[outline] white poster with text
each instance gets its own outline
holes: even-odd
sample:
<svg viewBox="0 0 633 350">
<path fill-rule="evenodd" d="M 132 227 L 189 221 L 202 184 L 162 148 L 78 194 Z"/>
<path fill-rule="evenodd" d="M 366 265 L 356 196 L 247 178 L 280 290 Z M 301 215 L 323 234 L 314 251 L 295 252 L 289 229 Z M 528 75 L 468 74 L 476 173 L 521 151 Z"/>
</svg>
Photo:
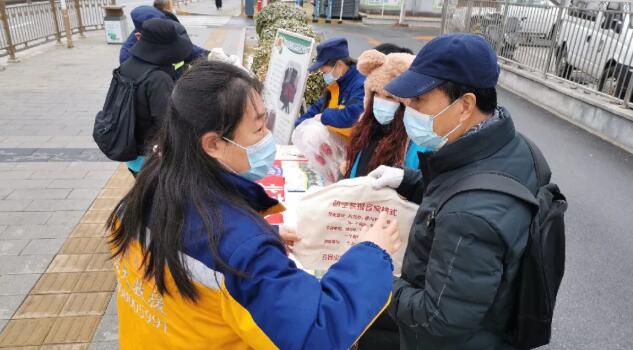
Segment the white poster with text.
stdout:
<svg viewBox="0 0 633 350">
<path fill-rule="evenodd" d="M 276 33 L 264 86 L 264 100 L 268 114 L 268 127 L 272 132 L 277 144 L 289 144 L 295 121 L 298 117 L 305 88 L 308 71 L 312 56 L 314 44 L 314 39 L 288 31 L 279 29 Z"/>
</svg>

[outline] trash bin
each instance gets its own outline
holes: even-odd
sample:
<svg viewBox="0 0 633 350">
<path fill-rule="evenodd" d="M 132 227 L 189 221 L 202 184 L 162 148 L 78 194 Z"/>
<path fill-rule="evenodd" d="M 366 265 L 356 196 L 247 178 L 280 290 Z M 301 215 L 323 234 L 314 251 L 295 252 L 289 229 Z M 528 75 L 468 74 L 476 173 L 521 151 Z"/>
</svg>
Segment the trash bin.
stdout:
<svg viewBox="0 0 633 350">
<path fill-rule="evenodd" d="M 129 33 L 128 29 L 127 20 L 123 10 L 123 6 L 112 5 L 108 6 L 102 6 L 105 11 L 104 24 L 107 44 L 121 44 L 125 42 Z"/>
</svg>

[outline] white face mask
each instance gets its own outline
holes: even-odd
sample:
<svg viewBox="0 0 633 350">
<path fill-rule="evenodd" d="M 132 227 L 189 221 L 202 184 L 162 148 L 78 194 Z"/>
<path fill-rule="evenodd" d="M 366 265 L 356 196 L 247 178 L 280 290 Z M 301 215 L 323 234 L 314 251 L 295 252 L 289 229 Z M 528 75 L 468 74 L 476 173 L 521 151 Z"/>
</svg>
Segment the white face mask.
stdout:
<svg viewBox="0 0 633 350">
<path fill-rule="evenodd" d="M 394 116 L 400 105 L 400 103 L 392 101 L 376 96 L 375 95 L 373 103 L 373 114 L 375 118 L 381 125 L 385 125 L 389 124 L 394 120 Z"/>
<path fill-rule="evenodd" d="M 336 68 L 336 63 L 329 72 L 323 74 L 323 78 L 327 86 L 332 84 L 340 78 L 341 77 L 335 77 L 333 73 Z"/>
<path fill-rule="evenodd" d="M 251 146 L 247 147 L 242 146 L 231 140 L 224 138 L 227 141 L 245 150 L 246 151 L 250 168 L 246 172 L 239 174 L 246 178 L 253 181 L 258 180 L 266 176 L 269 170 L 272 168 L 276 153 L 276 146 L 271 132 L 270 132 L 257 143 Z"/>
<path fill-rule="evenodd" d="M 464 122 L 461 122 L 447 134 L 443 136 L 441 136 L 434 132 L 433 121 L 439 116 L 459 101 L 459 98 L 434 116 L 422 113 L 408 106 L 406 107 L 403 120 L 405 127 L 405 129 L 410 139 L 419 146 L 425 147 L 433 151 L 437 151 L 447 143 L 449 135 L 456 131 Z"/>
</svg>

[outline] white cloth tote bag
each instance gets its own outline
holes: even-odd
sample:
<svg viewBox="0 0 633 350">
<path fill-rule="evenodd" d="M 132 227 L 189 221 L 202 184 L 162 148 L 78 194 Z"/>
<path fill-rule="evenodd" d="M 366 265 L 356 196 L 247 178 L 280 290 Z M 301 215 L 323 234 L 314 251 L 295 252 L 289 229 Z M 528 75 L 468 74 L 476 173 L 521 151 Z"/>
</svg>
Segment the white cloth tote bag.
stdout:
<svg viewBox="0 0 633 350">
<path fill-rule="evenodd" d="M 418 205 L 403 199 L 392 188 L 373 189 L 371 185 L 372 179 L 365 177 L 359 177 L 352 179 L 346 179 L 325 187 L 319 188 L 306 194 L 298 204 L 297 211 L 297 234 L 301 237 L 301 241 L 295 243 L 293 250 L 294 255 L 304 268 L 314 270 L 325 270 L 338 261 L 343 254 L 352 246 L 357 243 L 363 228 L 376 221 L 381 211 L 387 212 L 389 219 L 398 219 L 400 235 L 403 243 L 401 247 L 392 257 L 394 265 L 394 274 L 399 276 L 409 234 Z"/>
</svg>

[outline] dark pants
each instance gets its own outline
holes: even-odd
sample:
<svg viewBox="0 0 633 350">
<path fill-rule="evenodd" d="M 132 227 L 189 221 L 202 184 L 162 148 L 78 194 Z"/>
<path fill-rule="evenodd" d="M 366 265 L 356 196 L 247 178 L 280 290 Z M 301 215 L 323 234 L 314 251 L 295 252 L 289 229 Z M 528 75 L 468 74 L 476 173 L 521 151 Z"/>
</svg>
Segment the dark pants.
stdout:
<svg viewBox="0 0 633 350">
<path fill-rule="evenodd" d="M 380 315 L 376 321 L 359 340 L 358 345 L 358 350 L 399 350 L 400 348 L 399 334 L 398 327 L 394 319 L 385 311 Z"/>
<path fill-rule="evenodd" d="M 222 0 L 215 0 L 215 4 L 217 9 L 218 9 L 222 8 Z"/>
</svg>

